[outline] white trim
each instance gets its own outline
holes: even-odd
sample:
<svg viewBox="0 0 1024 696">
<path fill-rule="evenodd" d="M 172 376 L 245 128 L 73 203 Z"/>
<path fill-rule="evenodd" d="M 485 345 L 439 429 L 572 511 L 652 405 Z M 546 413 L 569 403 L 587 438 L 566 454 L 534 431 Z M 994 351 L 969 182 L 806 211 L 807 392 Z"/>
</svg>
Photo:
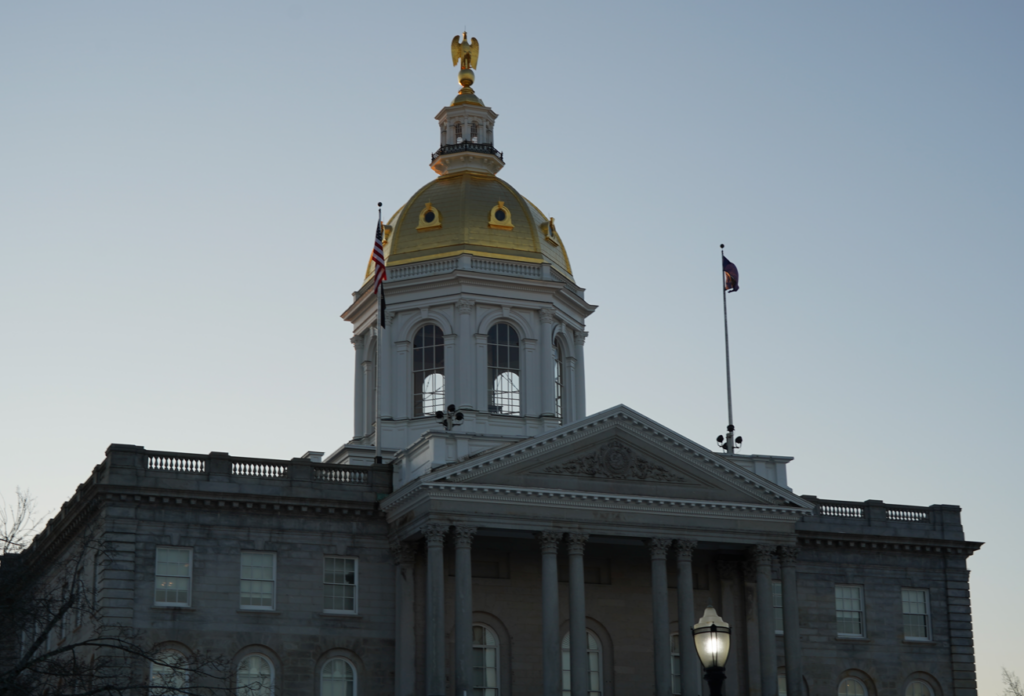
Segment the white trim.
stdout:
<svg viewBox="0 0 1024 696">
<path fill-rule="evenodd" d="M 189 547 L 163 545 L 159 545 L 155 548 L 154 557 L 154 606 L 169 607 L 191 607 L 193 595 L 193 549 Z M 184 550 L 188 552 L 188 559 L 187 563 L 188 571 L 188 576 L 182 576 L 160 575 L 158 571 L 159 559 L 159 552 L 162 550 Z M 174 578 L 186 578 L 188 582 L 187 596 L 188 598 L 186 602 L 174 602 L 158 601 L 156 597 L 159 590 L 159 577 Z"/>
<path fill-rule="evenodd" d="M 343 657 L 331 657 L 326 660 L 321 667 L 317 679 L 317 693 L 322 696 L 324 692 L 323 685 L 323 672 L 330 663 L 336 661 L 340 661 L 348 665 L 352 672 L 353 677 L 352 686 L 352 696 L 358 696 L 358 689 L 359 673 L 354 663 L 350 660 Z"/>
<path fill-rule="evenodd" d="M 858 609 L 860 628 L 860 633 L 848 633 L 840 631 L 838 626 L 839 620 L 838 612 L 841 610 L 837 607 L 835 608 L 837 625 L 837 637 L 844 638 L 865 638 L 867 633 L 866 630 L 866 614 L 864 588 L 863 585 L 849 584 L 835 584 L 835 591 L 837 601 L 839 589 L 853 589 L 857 590 L 858 598 Z"/>
<path fill-rule="evenodd" d="M 276 552 L 271 552 L 248 550 L 244 550 L 240 552 L 239 579 L 239 608 L 248 611 L 274 611 L 276 608 L 276 591 L 277 587 L 276 570 Z M 271 559 L 271 598 L 271 602 L 270 606 L 250 604 L 243 604 L 242 583 L 246 581 L 263 582 L 268 581 L 254 578 L 246 578 L 242 577 L 242 570 L 245 566 L 244 561 L 246 554 L 257 556 L 269 556 Z"/>
<path fill-rule="evenodd" d="M 910 642 L 930 642 L 932 639 L 932 620 L 930 610 L 930 590 L 922 588 L 901 587 L 901 613 L 903 617 L 903 640 Z M 903 595 L 904 591 L 920 592 L 924 594 L 924 600 L 925 610 L 924 614 L 908 614 L 903 607 Z M 925 624 L 926 636 L 906 636 L 906 616 L 921 616 L 925 616 Z"/>
</svg>

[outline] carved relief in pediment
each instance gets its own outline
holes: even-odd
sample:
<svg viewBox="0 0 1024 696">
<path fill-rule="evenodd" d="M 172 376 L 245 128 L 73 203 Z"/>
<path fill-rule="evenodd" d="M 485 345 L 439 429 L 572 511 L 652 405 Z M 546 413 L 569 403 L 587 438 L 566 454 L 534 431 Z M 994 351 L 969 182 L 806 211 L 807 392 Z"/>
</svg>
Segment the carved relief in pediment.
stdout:
<svg viewBox="0 0 1024 696">
<path fill-rule="evenodd" d="M 542 473 L 562 475 L 579 475 L 600 478 L 646 480 L 664 482 L 684 482 L 684 478 L 669 471 L 664 467 L 640 457 L 630 448 L 621 442 L 613 441 L 603 445 L 594 453 L 562 463 L 550 465 L 543 469 Z"/>
</svg>

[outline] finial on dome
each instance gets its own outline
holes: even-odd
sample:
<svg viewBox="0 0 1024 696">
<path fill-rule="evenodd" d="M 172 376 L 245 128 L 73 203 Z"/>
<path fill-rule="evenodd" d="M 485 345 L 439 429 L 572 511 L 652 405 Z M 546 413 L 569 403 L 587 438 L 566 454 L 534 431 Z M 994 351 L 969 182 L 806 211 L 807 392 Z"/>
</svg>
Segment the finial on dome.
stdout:
<svg viewBox="0 0 1024 696">
<path fill-rule="evenodd" d="M 477 67 L 479 51 L 479 42 L 475 37 L 469 40 L 467 32 L 463 32 L 461 39 L 457 34 L 453 39 L 451 45 L 453 66 L 462 66 L 458 76 L 458 81 L 462 87 L 452 104 L 469 102 L 483 104 L 475 95 L 472 86 L 475 80 L 475 75 L 473 69 Z"/>
</svg>

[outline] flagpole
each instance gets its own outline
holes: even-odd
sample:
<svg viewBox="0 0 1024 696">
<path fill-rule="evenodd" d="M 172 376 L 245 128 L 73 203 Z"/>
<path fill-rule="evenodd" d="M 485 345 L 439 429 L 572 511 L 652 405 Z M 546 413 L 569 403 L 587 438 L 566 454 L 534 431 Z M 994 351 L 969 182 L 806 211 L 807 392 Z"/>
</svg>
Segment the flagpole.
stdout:
<svg viewBox="0 0 1024 696">
<path fill-rule="evenodd" d="M 375 287 L 375 294 L 377 309 L 377 333 L 375 363 L 375 378 L 374 382 L 375 390 L 374 400 L 375 406 L 375 456 L 374 463 L 378 465 L 382 464 L 381 445 L 381 415 L 380 392 L 380 371 L 381 345 L 383 340 L 381 316 L 381 292 Z M 382 203 L 378 201 L 378 231 L 382 223 Z"/>
<path fill-rule="evenodd" d="M 734 433 L 732 400 L 731 389 L 731 376 L 729 350 L 729 344 L 727 310 L 727 303 L 726 284 L 723 278 L 722 282 L 725 346 L 727 389 L 728 415 L 728 422 L 726 438 L 726 450 L 728 454 L 733 454 L 735 449 L 733 437 Z M 723 269 L 725 260 L 724 253 L 724 244 L 720 244 Z"/>
</svg>

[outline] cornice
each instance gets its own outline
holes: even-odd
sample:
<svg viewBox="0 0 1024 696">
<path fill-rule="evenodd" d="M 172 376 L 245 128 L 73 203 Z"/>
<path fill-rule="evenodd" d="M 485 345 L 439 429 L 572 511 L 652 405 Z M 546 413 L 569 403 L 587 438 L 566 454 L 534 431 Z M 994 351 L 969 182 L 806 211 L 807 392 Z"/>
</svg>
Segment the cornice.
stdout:
<svg viewBox="0 0 1024 696">
<path fill-rule="evenodd" d="M 853 533 L 847 534 L 838 533 L 810 536 L 801 533 L 796 540 L 800 547 L 814 550 L 847 549 L 862 550 L 872 552 L 886 551 L 903 554 L 910 553 L 922 553 L 970 556 L 982 547 L 983 542 L 979 542 L 904 538 L 895 540 L 891 537 L 881 537 Z"/>
<path fill-rule="evenodd" d="M 467 485 L 436 483 L 423 483 L 398 496 L 393 496 L 382 503 L 382 511 L 391 519 L 399 517 L 424 500 L 454 500 L 526 506 L 543 505 L 565 509 L 581 509 L 612 512 L 638 512 L 674 516 L 685 510 L 687 515 L 742 520 L 761 519 L 797 521 L 804 513 L 800 509 L 778 506 L 627 495 L 615 495 L 553 489 L 542 489 L 511 486 Z"/>
</svg>

